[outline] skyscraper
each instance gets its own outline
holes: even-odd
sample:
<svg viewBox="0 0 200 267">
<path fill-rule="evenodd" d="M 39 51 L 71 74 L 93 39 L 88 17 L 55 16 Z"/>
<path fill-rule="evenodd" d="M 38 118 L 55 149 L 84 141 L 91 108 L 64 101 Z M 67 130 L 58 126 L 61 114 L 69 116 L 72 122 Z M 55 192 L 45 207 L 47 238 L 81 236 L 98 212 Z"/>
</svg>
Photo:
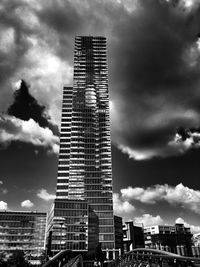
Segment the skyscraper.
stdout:
<svg viewBox="0 0 200 267">
<path fill-rule="evenodd" d="M 107 53 L 105 37 L 82 36 L 75 37 L 74 66 L 74 72 L 73 87 L 64 87 L 61 125 L 60 144 L 59 162 L 55 206 L 59 207 L 71 206 L 71 217 L 73 217 L 71 224 L 80 222 L 85 225 L 83 230 L 83 226 L 79 227 L 77 232 L 70 226 L 69 217 L 66 222 L 66 217 L 69 216 L 69 210 L 59 211 L 54 206 L 54 223 L 57 217 L 58 227 L 62 216 L 64 222 L 63 233 L 66 232 L 68 239 L 65 239 L 65 247 L 71 249 L 75 248 L 80 249 L 78 245 L 74 246 L 75 243 L 82 238 L 86 241 L 82 248 L 87 249 L 90 247 L 90 238 L 94 241 L 94 232 L 98 232 L 98 241 L 101 243 L 102 249 L 114 249 L 114 231 L 113 212 L 112 189 L 112 173 L 111 150 L 109 103 Z M 84 206 L 87 202 L 88 208 L 82 216 L 77 212 Z M 96 215 L 98 230 L 94 231 L 94 221 Z M 69 235 L 69 229 L 71 229 L 71 235 Z M 61 231 L 59 229 L 57 237 Z M 83 238 L 83 232 L 86 234 Z M 90 236 L 93 231 L 93 237 Z M 91 231 L 90 224 L 93 228 Z"/>
</svg>

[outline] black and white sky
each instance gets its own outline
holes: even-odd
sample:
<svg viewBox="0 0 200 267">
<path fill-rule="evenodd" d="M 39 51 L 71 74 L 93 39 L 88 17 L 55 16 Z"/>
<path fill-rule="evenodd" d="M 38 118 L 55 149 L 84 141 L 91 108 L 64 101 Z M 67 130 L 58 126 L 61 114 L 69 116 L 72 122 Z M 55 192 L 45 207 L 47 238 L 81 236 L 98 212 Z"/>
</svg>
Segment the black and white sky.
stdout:
<svg viewBox="0 0 200 267">
<path fill-rule="evenodd" d="M 26 0 L 1 0 L 0 5 L 0 208 L 11 210 L 31 210 L 46 211 L 52 202 L 55 194 L 59 144 L 59 133 L 63 85 L 73 85 L 73 64 L 74 36 L 79 35 L 102 35 L 107 37 L 108 47 L 109 82 L 111 118 L 113 169 L 114 207 L 116 214 L 123 216 L 125 220 L 133 219 L 136 223 L 153 224 L 173 224 L 177 221 L 183 222 L 192 227 L 193 232 L 200 232 L 200 181 L 199 177 L 200 141 L 200 0 L 194 0 Z"/>
</svg>

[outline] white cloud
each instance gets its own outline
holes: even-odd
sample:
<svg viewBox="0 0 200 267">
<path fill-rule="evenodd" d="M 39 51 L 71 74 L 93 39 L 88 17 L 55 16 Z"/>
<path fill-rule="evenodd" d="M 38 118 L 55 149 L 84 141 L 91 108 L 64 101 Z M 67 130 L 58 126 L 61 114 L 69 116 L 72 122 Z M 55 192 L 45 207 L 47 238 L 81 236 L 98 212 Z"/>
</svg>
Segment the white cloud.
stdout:
<svg viewBox="0 0 200 267">
<path fill-rule="evenodd" d="M 12 141 L 21 141 L 27 143 L 32 143 L 33 145 L 46 147 L 50 152 L 54 153 L 58 153 L 58 149 L 57 147 L 59 143 L 59 138 L 53 134 L 53 132 L 48 128 L 44 128 L 40 127 L 38 123 L 37 123 L 32 119 L 27 120 L 29 121 L 24 121 L 13 116 L 4 115 L 6 116 L 0 116 L 0 141 L 3 145 L 8 144 Z"/>
<path fill-rule="evenodd" d="M 56 196 L 53 194 L 48 193 L 46 189 L 41 189 L 37 194 L 38 197 L 46 201 L 52 200 L 55 199 Z"/>
<path fill-rule="evenodd" d="M 169 142 L 169 146 L 176 148 L 181 153 L 183 153 L 191 148 L 199 148 L 200 146 L 200 133 L 198 132 L 194 132 L 188 131 L 187 134 L 189 137 L 184 140 L 182 138 L 178 133 L 175 135 L 173 140 Z"/>
<path fill-rule="evenodd" d="M 161 200 L 162 197 L 165 192 L 165 188 L 167 185 L 157 185 L 153 187 L 144 188 L 140 187 L 134 187 L 136 188 L 129 187 L 121 190 L 122 197 L 125 199 L 132 199 L 137 200 L 144 203 L 153 204 L 158 200 Z"/>
<path fill-rule="evenodd" d="M 189 12 L 193 9 L 195 9 L 199 7 L 200 1 L 198 0 L 181 0 L 180 2 L 180 6 L 181 4 L 185 9 L 188 13 Z"/>
<path fill-rule="evenodd" d="M 4 53 L 9 52 L 14 48 L 14 45 L 15 33 L 14 29 L 10 27 L 11 28 L 3 29 L 1 27 L 0 38 L 0 51 Z"/>
<path fill-rule="evenodd" d="M 130 187 L 123 189 L 121 189 L 122 198 L 125 200 L 135 200 L 139 201 L 143 203 L 151 204 L 155 204 L 158 201 L 165 201 L 173 205 L 179 205 L 184 208 L 186 208 L 192 210 L 196 213 L 200 214 L 200 192 L 199 190 L 195 190 L 183 185 L 182 182 L 174 187 L 166 184 L 164 185 L 157 185 L 150 187 L 144 188 L 140 187 L 136 187 L 134 188 Z"/>
<path fill-rule="evenodd" d="M 175 222 L 178 223 L 183 223 L 185 227 L 189 227 L 190 228 L 192 233 L 195 234 L 196 233 L 200 233 L 200 226 L 198 226 L 190 224 L 184 220 L 185 219 L 178 217 L 180 218 L 177 218 Z"/>
<path fill-rule="evenodd" d="M 21 207 L 30 208 L 34 206 L 34 204 L 29 200 L 23 200 L 25 201 L 21 202 Z"/>
<path fill-rule="evenodd" d="M 2 201 L 0 201 L 0 210 L 7 210 L 8 206 L 6 202 Z"/>
<path fill-rule="evenodd" d="M 143 224 L 143 226 L 145 226 L 160 225 L 164 223 L 163 219 L 158 215 L 157 216 L 153 216 L 150 214 L 143 214 L 143 215 L 139 217 L 135 217 L 134 222 L 134 223 L 139 224 Z"/>
<path fill-rule="evenodd" d="M 52 149 L 52 150 L 55 154 L 59 154 L 59 145 L 57 144 L 53 144 Z"/>
<path fill-rule="evenodd" d="M 4 182 L 0 180 L 0 185 L 4 184 L 2 183 Z"/>
<path fill-rule="evenodd" d="M 185 153 L 188 150 L 192 148 L 200 148 L 200 133 L 198 132 L 194 132 L 188 131 L 187 133 L 189 137 L 184 140 L 183 141 L 182 136 L 177 133 L 174 135 L 173 139 L 169 141 L 166 145 L 166 147 L 161 149 L 161 148 L 156 147 L 153 149 L 146 149 L 148 148 L 142 149 L 143 148 L 138 149 L 134 149 L 126 145 L 117 145 L 120 150 L 124 153 L 128 155 L 130 159 L 141 160 L 145 160 L 150 159 L 156 156 L 160 156 L 165 157 L 172 155 L 176 155 Z M 176 113 L 178 119 L 192 120 L 198 122 L 199 118 L 198 114 L 192 111 L 188 111 L 186 112 L 182 111 L 182 117 L 177 114 Z M 163 118 L 163 113 L 161 117 L 163 121 L 167 120 L 167 118 Z M 154 121 L 150 120 L 152 125 Z M 173 116 L 170 117 L 173 118 Z M 158 118 L 157 121 L 158 123 Z"/>
<path fill-rule="evenodd" d="M 118 146 L 118 147 L 123 153 L 128 154 L 130 159 L 141 160 L 149 159 L 157 155 L 157 151 L 155 150 L 149 150 L 149 152 L 146 148 L 146 150 L 139 149 L 141 150 L 137 150 L 121 144 L 119 145 Z"/>
<path fill-rule="evenodd" d="M 127 216 L 130 216 L 130 218 L 132 217 L 132 213 L 135 209 L 135 207 L 130 203 L 126 200 L 121 199 L 118 193 L 114 193 L 113 196 L 113 203 L 114 213 L 117 215 L 127 218 Z"/>
<path fill-rule="evenodd" d="M 15 77 L 26 77 L 26 79 L 31 85 L 32 91 L 35 98 L 40 100 L 40 102 L 46 106 L 48 114 L 51 118 L 52 122 L 58 125 L 60 121 L 61 111 L 61 92 L 64 84 L 72 84 L 72 79 L 73 69 L 71 65 L 66 58 L 64 59 L 59 58 L 55 53 L 53 47 L 57 42 L 58 38 L 55 34 L 55 32 L 52 32 L 51 36 L 47 36 L 48 40 L 41 40 L 34 36 L 28 37 L 28 40 L 31 44 L 31 49 L 27 52 L 26 57 L 26 63 L 24 68 L 19 69 Z M 52 44 L 51 48 L 49 45 L 49 40 Z M 27 69 L 27 65 L 29 66 Z"/>
</svg>

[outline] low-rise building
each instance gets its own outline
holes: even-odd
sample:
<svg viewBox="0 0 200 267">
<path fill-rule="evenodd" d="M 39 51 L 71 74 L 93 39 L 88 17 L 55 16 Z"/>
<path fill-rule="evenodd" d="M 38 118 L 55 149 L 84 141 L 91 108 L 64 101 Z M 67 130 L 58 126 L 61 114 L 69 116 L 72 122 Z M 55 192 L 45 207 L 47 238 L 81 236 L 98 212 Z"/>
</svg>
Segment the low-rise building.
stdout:
<svg viewBox="0 0 200 267">
<path fill-rule="evenodd" d="M 45 239 L 46 217 L 46 213 L 38 212 L 26 212 L 18 211 L 20 212 L 8 211 L 0 212 L 0 253 L 5 252 L 8 257 L 16 250 L 23 250 L 27 259 L 33 264 L 39 264 L 41 256 L 44 252 L 45 246 Z"/>
<path fill-rule="evenodd" d="M 132 250 L 135 248 L 144 248 L 144 235 L 143 228 L 138 226 L 135 226 L 133 223 L 133 221 L 128 221 L 130 222 L 125 222 L 124 226 L 123 227 L 123 236 L 124 252 L 127 252 Z"/>
<path fill-rule="evenodd" d="M 193 240 L 194 246 L 192 246 L 192 253 L 194 257 L 200 257 L 200 233 L 197 233 L 193 235 Z"/>
<path fill-rule="evenodd" d="M 175 224 L 174 226 L 166 225 L 158 225 L 146 227 L 144 227 L 145 243 L 145 247 L 168 251 L 174 253 L 185 256 L 192 256 L 192 244 L 193 246 L 192 238 L 192 234 L 190 228 L 186 227 L 184 227 L 184 224 Z"/>
</svg>

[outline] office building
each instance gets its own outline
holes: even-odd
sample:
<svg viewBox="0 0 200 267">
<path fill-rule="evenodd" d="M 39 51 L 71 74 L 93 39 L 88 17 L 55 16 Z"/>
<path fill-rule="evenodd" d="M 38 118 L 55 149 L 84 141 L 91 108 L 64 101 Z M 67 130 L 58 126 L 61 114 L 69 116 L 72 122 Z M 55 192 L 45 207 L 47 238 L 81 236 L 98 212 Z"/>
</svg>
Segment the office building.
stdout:
<svg viewBox="0 0 200 267">
<path fill-rule="evenodd" d="M 52 237 L 48 239 L 47 246 L 47 250 L 51 250 L 51 242 L 53 238 L 54 251 L 57 251 L 65 249 L 75 250 L 82 251 L 86 251 L 88 247 L 88 208 L 87 201 L 83 200 L 75 199 L 70 199 L 66 201 L 61 199 L 56 199 L 48 215 L 47 220 L 48 222 L 53 221 L 54 227 L 52 232 L 51 226 L 50 222 L 47 227 L 47 232 L 51 232 L 50 236 Z M 68 242 L 65 241 L 68 240 Z"/>
<path fill-rule="evenodd" d="M 20 250 L 24 251 L 27 259 L 33 264 L 40 264 L 40 256 L 44 253 L 45 245 L 45 239 L 46 217 L 46 213 L 36 212 L 18 212 L 4 211 L 0 213 L 0 253 L 5 252 L 8 257 L 16 250 Z"/>
<path fill-rule="evenodd" d="M 62 116 L 61 121 L 60 147 L 56 196 L 54 207 L 53 215 L 49 217 L 48 232 L 52 231 L 51 246 L 51 250 L 55 252 L 58 251 L 59 235 L 61 231 L 58 223 L 63 221 L 66 229 L 66 237 L 62 239 L 62 247 L 69 248 L 79 251 L 80 249 L 87 251 L 91 245 L 90 241 L 97 245 L 99 241 L 103 250 L 113 250 L 115 246 L 114 235 L 113 203 L 112 200 L 112 173 L 111 150 L 110 123 L 109 106 L 108 75 L 106 37 L 80 36 L 75 37 L 74 66 L 74 72 L 73 87 L 64 87 L 63 94 Z M 58 203 L 71 203 L 76 201 L 84 204 L 85 210 L 87 204 L 87 213 L 84 213 L 86 226 L 85 245 L 81 248 L 75 244 L 82 242 L 80 238 L 80 232 L 74 235 L 75 231 L 66 219 L 68 216 L 68 208 L 62 209 Z M 73 206 L 72 217 L 81 210 Z M 82 222 L 82 217 L 78 218 L 77 224 Z M 54 231 L 54 221 L 56 224 L 56 231 Z M 91 221 L 92 229 L 89 227 Z"/>
<path fill-rule="evenodd" d="M 115 238 L 115 248 L 119 250 L 119 256 L 122 255 L 124 250 L 123 249 L 123 226 L 122 217 L 121 217 L 114 215 L 114 222 Z"/>
<path fill-rule="evenodd" d="M 127 221 L 129 222 L 125 222 L 125 223 L 123 226 L 123 241 L 124 251 L 125 253 L 130 251 L 136 248 L 143 248 L 145 247 L 144 240 L 144 231 L 142 227 L 136 226 L 133 223 L 133 221 Z"/>
<path fill-rule="evenodd" d="M 190 228 L 186 227 L 184 227 L 184 224 L 176 224 L 172 226 L 162 225 L 157 225 L 148 227 L 144 227 L 145 241 L 145 247 L 168 251 L 174 253 L 184 256 L 192 256 L 192 247 L 193 243 L 192 238 L 192 234 Z"/>
</svg>

